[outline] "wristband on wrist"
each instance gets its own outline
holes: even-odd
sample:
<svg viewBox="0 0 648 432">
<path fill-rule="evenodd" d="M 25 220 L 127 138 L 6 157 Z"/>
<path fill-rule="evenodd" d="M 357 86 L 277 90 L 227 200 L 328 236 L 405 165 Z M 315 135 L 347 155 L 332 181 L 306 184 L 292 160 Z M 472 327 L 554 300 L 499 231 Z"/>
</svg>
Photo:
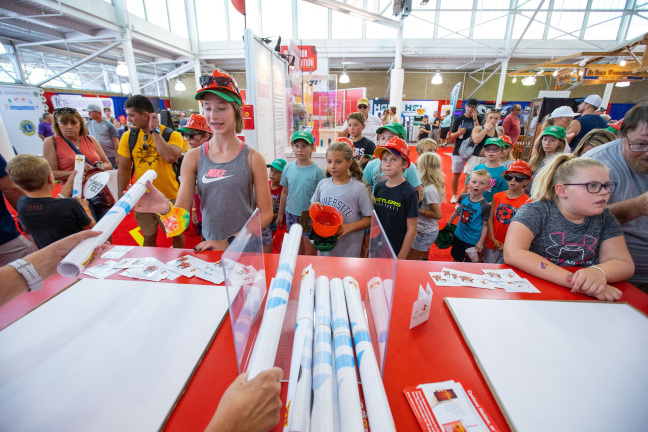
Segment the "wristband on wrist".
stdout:
<svg viewBox="0 0 648 432">
<path fill-rule="evenodd" d="M 14 267 L 21 275 L 25 280 L 28 286 L 28 292 L 33 291 L 38 291 L 42 289 L 42 279 L 32 264 L 22 259 L 18 259 L 8 264 L 10 266 Z"/>
<path fill-rule="evenodd" d="M 607 281 L 607 275 L 605 271 L 601 268 L 595 265 L 591 265 L 593 266 L 590 266 L 590 268 L 593 268 L 598 270 L 603 273 L 603 274 Z"/>
<path fill-rule="evenodd" d="M 188 211 L 181 207 L 176 207 L 169 201 L 170 209 L 166 214 L 158 214 L 163 225 L 164 226 L 167 238 L 176 236 L 184 232 L 189 224 L 190 216 Z"/>
</svg>

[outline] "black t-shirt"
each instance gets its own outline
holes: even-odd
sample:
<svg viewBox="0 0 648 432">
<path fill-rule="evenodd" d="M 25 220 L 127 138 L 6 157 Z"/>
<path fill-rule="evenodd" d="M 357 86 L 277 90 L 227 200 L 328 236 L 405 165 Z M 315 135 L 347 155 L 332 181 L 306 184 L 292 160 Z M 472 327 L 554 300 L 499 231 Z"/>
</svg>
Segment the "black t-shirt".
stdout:
<svg viewBox="0 0 648 432">
<path fill-rule="evenodd" d="M 420 132 L 417 138 L 417 141 L 425 138 L 429 138 L 431 135 L 427 133 L 421 132 Z M 430 122 L 425 124 L 422 124 L 418 126 L 421 127 L 425 128 L 425 130 L 430 131 L 432 130 Z"/>
<path fill-rule="evenodd" d="M 474 150 L 473 155 L 474 156 L 479 157 L 481 156 L 481 152 L 487 139 L 492 138 L 498 138 L 499 134 L 496 129 L 493 129 L 493 135 L 488 135 L 488 132 L 485 136 L 480 143 L 478 143 Z"/>
<path fill-rule="evenodd" d="M 388 187 L 385 180 L 376 185 L 374 190 L 375 202 L 374 209 L 383 227 L 395 254 L 398 254 L 402 246 L 407 230 L 407 218 L 418 217 L 418 192 L 406 181 L 395 187 Z"/>
<path fill-rule="evenodd" d="M 81 205 L 76 199 L 70 198 L 63 199 L 47 198 L 31 198 L 23 196 L 18 200 L 17 211 L 21 221 L 31 234 L 39 249 L 68 236 L 79 232 L 92 222 Z"/>
<path fill-rule="evenodd" d="M 373 155 L 376 148 L 376 146 L 374 142 L 363 136 L 360 140 L 354 142 L 355 151 L 354 152 L 354 157 L 359 158 L 366 154 Z"/>
<path fill-rule="evenodd" d="M 457 155 L 460 147 L 464 140 L 468 139 L 471 135 L 475 125 L 472 117 L 466 117 L 463 113 L 461 116 L 457 117 L 454 121 L 452 125 L 451 132 L 454 133 L 458 131 L 462 127 L 466 128 L 466 132 L 464 133 L 462 138 L 457 137 L 456 140 L 453 151 L 453 155 Z M 477 117 L 479 125 L 483 122 L 483 118 L 480 114 Z"/>
<path fill-rule="evenodd" d="M 439 129 L 440 121 L 440 119 L 438 118 L 434 118 L 430 120 L 430 124 L 432 125 L 432 129 Z M 439 125 L 435 125 L 438 121 Z"/>
</svg>

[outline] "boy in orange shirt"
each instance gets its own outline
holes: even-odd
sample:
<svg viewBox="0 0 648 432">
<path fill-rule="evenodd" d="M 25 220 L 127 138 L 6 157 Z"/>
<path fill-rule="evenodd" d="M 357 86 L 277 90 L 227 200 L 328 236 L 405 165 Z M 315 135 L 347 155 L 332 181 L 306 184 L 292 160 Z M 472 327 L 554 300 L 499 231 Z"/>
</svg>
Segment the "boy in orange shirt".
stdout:
<svg viewBox="0 0 648 432">
<path fill-rule="evenodd" d="M 500 259 L 503 253 L 504 242 L 510 223 L 518 209 L 531 199 L 524 192 L 526 188 L 532 179 L 532 172 L 529 164 L 521 160 L 518 160 L 511 163 L 508 169 L 503 173 L 503 177 L 508 183 L 509 189 L 495 194 L 492 201 L 488 223 L 488 234 L 485 255 L 484 253 L 483 263 L 497 263 Z"/>
</svg>

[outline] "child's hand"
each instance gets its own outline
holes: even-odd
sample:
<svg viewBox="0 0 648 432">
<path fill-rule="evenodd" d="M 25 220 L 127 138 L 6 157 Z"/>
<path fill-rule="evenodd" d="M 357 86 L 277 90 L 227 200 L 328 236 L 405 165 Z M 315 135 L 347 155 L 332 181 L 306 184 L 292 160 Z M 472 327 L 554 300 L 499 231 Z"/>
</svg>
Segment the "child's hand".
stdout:
<svg viewBox="0 0 648 432">
<path fill-rule="evenodd" d="M 478 254 L 482 253 L 484 249 L 484 244 L 483 242 L 479 242 L 475 245 L 475 249 Z"/>
<path fill-rule="evenodd" d="M 494 247 L 496 250 L 503 251 L 504 245 L 504 243 L 502 243 L 497 240 L 493 240 Z"/>
<path fill-rule="evenodd" d="M 604 289 L 601 293 L 594 295 L 597 300 L 604 301 L 616 301 L 620 299 L 623 293 L 618 289 L 610 285 L 606 285 Z"/>
<path fill-rule="evenodd" d="M 70 175 L 68 178 L 66 183 L 61 190 L 60 194 L 63 196 L 67 198 L 72 196 L 73 189 L 74 183 L 74 179 L 77 172 L 75 169 Z"/>
<path fill-rule="evenodd" d="M 351 230 L 349 230 L 349 225 L 347 224 L 342 224 L 339 228 L 336 234 L 336 235 L 339 238 L 353 231 Z"/>
<path fill-rule="evenodd" d="M 605 276 L 600 270 L 589 268 L 582 268 L 574 273 L 572 280 L 572 291 L 590 294 L 596 296 L 602 293 L 605 289 L 607 285 L 607 281 Z"/>
<path fill-rule="evenodd" d="M 283 223 L 283 213 L 278 213 L 276 219 L 276 224 L 278 227 L 282 225 Z"/>
</svg>

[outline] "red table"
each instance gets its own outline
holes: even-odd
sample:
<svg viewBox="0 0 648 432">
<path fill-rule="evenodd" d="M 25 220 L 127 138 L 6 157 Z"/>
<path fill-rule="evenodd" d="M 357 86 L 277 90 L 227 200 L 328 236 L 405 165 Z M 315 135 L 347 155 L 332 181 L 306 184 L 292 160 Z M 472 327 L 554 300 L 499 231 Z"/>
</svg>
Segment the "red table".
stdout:
<svg viewBox="0 0 648 432">
<path fill-rule="evenodd" d="M 458 297 L 535 300 L 574 300 L 593 301 L 588 297 L 572 293 L 567 289 L 546 282 L 518 271 L 541 290 L 541 294 L 509 293 L 502 290 L 456 287 L 436 287 L 427 273 L 447 267 L 478 274 L 481 268 L 508 268 L 501 265 L 412 261 L 399 261 L 393 301 L 393 308 L 383 380 L 397 429 L 403 431 L 421 430 L 403 393 L 405 387 L 427 383 L 454 380 L 472 388 L 494 423 L 504 432 L 510 429 L 458 328 L 443 301 L 444 297 Z M 164 431 L 202 430 L 209 422 L 225 389 L 238 374 L 230 321 L 227 316 L 192 379 L 169 417 Z M 56 276 L 47 280 L 42 291 L 22 295 L 0 309 L 0 328 L 4 327 L 71 284 L 75 280 Z M 312 263 L 317 275 L 325 275 L 330 278 L 363 273 L 368 262 L 364 259 L 301 257 L 296 262 L 297 275 L 307 265 Z M 221 253 L 212 251 L 200 253 L 186 250 L 141 247 L 133 249 L 125 257 L 141 257 L 152 256 L 164 262 L 188 254 L 210 261 L 220 260 Z M 434 292 L 429 321 L 409 331 L 409 324 L 412 305 L 417 296 L 419 283 L 424 285 L 429 282 Z M 621 300 L 648 314 L 648 296 L 627 283 L 615 284 L 624 292 Z M 276 272 L 279 255 L 265 255 L 267 279 Z M 188 279 L 180 276 L 175 283 L 209 283 L 196 278 Z M 115 280 L 134 280 L 118 276 L 111 276 Z"/>
</svg>

